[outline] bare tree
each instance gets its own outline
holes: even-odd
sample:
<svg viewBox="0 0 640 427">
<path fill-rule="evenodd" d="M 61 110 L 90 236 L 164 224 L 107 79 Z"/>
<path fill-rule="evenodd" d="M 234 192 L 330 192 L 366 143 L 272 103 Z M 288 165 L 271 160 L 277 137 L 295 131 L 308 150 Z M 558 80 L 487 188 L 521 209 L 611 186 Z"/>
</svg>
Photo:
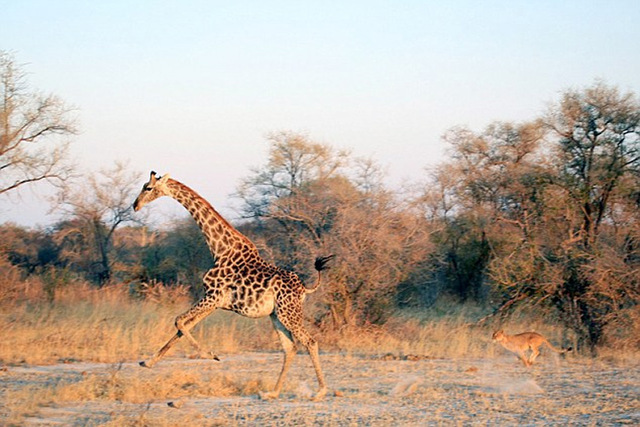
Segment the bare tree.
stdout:
<svg viewBox="0 0 640 427">
<path fill-rule="evenodd" d="M 64 223 L 58 235 L 60 239 L 67 243 L 63 246 L 66 250 L 76 254 L 75 258 L 77 262 L 90 264 L 84 267 L 89 270 L 91 278 L 102 285 L 108 282 L 112 276 L 113 235 L 118 227 L 129 222 L 139 222 L 141 218 L 133 216 L 132 203 L 139 176 L 129 171 L 126 164 L 118 162 L 109 170 L 104 170 L 86 177 L 85 182 L 79 185 L 68 183 L 59 194 L 58 207 L 66 214 L 68 221 Z"/>
<path fill-rule="evenodd" d="M 639 302 L 638 287 L 637 227 L 638 191 L 640 187 L 640 105 L 634 93 L 623 93 L 599 80 L 583 90 L 568 90 L 546 116 L 546 123 L 557 138 L 557 176 L 556 183 L 568 209 L 565 224 L 567 238 L 562 249 L 555 254 L 562 262 L 563 285 L 554 291 L 555 301 L 563 310 L 583 341 L 593 349 L 603 340 L 605 328 L 619 319 L 629 309 L 637 311 Z"/>
<path fill-rule="evenodd" d="M 452 166 L 459 171 L 455 194 L 455 221 L 441 241 L 451 247 L 455 262 L 452 271 L 477 271 L 483 266 L 483 274 L 505 298 L 497 311 L 504 314 L 522 305 L 551 308 L 576 334 L 579 347 L 594 349 L 605 340 L 605 330 L 621 326 L 638 311 L 638 219 L 640 176 L 640 105 L 632 93 L 623 94 L 599 81 L 583 90 L 568 90 L 541 120 L 523 125 L 493 124 L 480 134 L 463 129 L 455 129 L 447 137 L 453 147 Z M 490 254 L 481 265 L 473 264 L 474 252 L 466 250 L 486 240 Z M 460 269 L 465 265 L 471 265 L 472 269 Z"/>
<path fill-rule="evenodd" d="M 382 184 L 383 173 L 380 167 L 370 160 L 350 161 L 348 155 L 327 145 L 315 143 L 298 134 L 278 133 L 272 143 L 269 160 L 266 166 L 256 170 L 244 183 L 239 192 L 245 202 L 245 214 L 255 220 L 251 232 L 279 265 L 302 271 L 318 253 L 334 253 L 336 257 L 331 271 L 332 281 L 317 292 L 323 300 L 322 313 L 331 313 L 332 327 L 356 326 L 368 323 L 383 323 L 392 312 L 397 287 L 425 257 L 430 248 L 427 224 L 414 212 L 410 212 L 407 205 L 400 204 Z"/>
<path fill-rule="evenodd" d="M 71 174 L 71 167 L 67 160 L 68 142 L 65 138 L 75 133 L 76 129 L 71 110 L 55 95 L 44 95 L 29 89 L 25 77 L 25 73 L 9 53 L 0 50 L 0 194 L 6 193 L 27 184 L 45 180 L 50 181 L 64 181 Z"/>
<path fill-rule="evenodd" d="M 305 134 L 283 131 L 270 134 L 267 138 L 271 145 L 267 165 L 263 168 L 253 170 L 251 176 L 247 177 L 240 186 L 237 195 L 244 202 L 244 215 L 256 219 L 277 216 L 287 216 L 290 206 L 279 205 L 275 202 L 304 191 L 307 184 L 328 179 L 337 175 L 347 162 L 348 153 L 343 151 L 336 151 L 329 146 L 311 141 Z"/>
<path fill-rule="evenodd" d="M 492 123 L 483 132 L 477 133 L 465 128 L 454 128 L 443 137 L 450 146 L 451 161 L 442 165 L 434 171 L 431 185 L 426 187 L 421 200 L 428 218 L 440 218 L 442 225 L 441 230 L 433 236 L 439 243 L 440 260 L 445 287 L 462 299 L 483 297 L 486 293 L 487 273 L 492 258 L 501 258 L 504 253 L 520 253 L 524 243 L 533 241 L 539 231 L 540 193 L 544 192 L 548 167 L 542 157 L 542 143 L 544 134 L 540 121 L 517 124 L 501 122 Z"/>
<path fill-rule="evenodd" d="M 559 139 L 557 154 L 559 177 L 557 181 L 566 191 L 569 199 L 582 214 L 582 223 L 580 227 L 581 244 L 588 248 L 597 238 L 602 222 L 606 218 L 619 186 L 625 176 L 629 174 L 640 176 L 640 104 L 633 93 L 621 94 L 616 88 L 599 81 L 582 91 L 570 90 L 565 92 L 560 102 L 546 116 L 546 124 Z"/>
</svg>

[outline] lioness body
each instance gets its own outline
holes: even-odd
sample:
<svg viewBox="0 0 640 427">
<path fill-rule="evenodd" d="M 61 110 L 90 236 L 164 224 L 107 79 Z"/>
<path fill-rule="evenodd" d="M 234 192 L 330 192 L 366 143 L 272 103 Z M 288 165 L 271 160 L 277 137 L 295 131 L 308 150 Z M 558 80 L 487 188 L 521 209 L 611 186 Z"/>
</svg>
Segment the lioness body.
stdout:
<svg viewBox="0 0 640 427">
<path fill-rule="evenodd" d="M 571 350 L 571 348 L 563 349 L 558 349 L 551 345 L 545 337 L 538 333 L 534 332 L 526 332 L 514 335 L 509 335 L 500 330 L 493 334 L 493 341 L 500 343 L 506 349 L 518 355 L 520 359 L 527 367 L 531 366 L 540 353 L 540 348 L 543 344 L 555 352 L 561 354 Z"/>
</svg>

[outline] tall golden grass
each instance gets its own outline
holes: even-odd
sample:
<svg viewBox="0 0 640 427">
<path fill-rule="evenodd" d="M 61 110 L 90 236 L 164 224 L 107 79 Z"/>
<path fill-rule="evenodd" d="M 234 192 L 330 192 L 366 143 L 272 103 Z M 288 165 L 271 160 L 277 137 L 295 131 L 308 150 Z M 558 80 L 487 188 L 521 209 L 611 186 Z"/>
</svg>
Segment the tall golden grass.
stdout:
<svg viewBox="0 0 640 427">
<path fill-rule="evenodd" d="M 125 284 L 97 288 L 82 281 L 57 277 L 55 272 L 47 276 L 34 276 L 21 281 L 16 270 L 6 263 L 0 265 L 4 279 L 0 279 L 0 325 L 4 332 L 4 345 L 0 346 L 0 364 L 46 364 L 75 361 L 112 363 L 142 359 L 156 352 L 175 332 L 174 321 L 176 316 L 188 309 L 192 302 L 185 287 L 166 287 L 159 284 L 149 284 L 132 288 Z M 484 357 L 492 354 L 499 349 L 489 341 L 495 325 L 474 326 L 472 322 L 486 312 L 483 308 L 469 304 L 461 306 L 452 301 L 444 300 L 427 311 L 402 312 L 394 315 L 386 325 L 334 330 L 312 331 L 321 344 L 321 350 L 350 354 L 439 357 Z M 198 341 L 218 355 L 248 351 L 279 351 L 280 345 L 268 319 L 250 319 L 221 311 L 213 314 L 194 329 L 193 334 Z M 558 344 L 575 345 L 573 336 L 564 329 L 533 315 L 523 315 L 502 326 L 509 331 L 537 330 Z M 168 356 L 189 357 L 194 351 L 185 340 L 174 348 Z"/>
<path fill-rule="evenodd" d="M 186 286 L 167 287 L 156 283 L 131 285 L 119 284 L 97 288 L 62 271 L 53 270 L 22 278 L 18 269 L 6 260 L 0 258 L 0 326 L 4 332 L 3 344 L 0 348 L 0 364 L 46 364 L 74 361 L 84 361 L 110 363 L 140 360 L 154 354 L 175 332 L 174 319 L 193 304 Z M 577 347 L 577 336 L 560 325 L 538 307 L 522 311 L 502 324 L 497 318 L 478 327 L 476 321 L 486 315 L 488 308 L 467 303 L 463 305 L 445 298 L 427 310 L 402 311 L 392 315 L 384 326 L 314 330 L 311 322 L 306 323 L 320 343 L 321 351 L 351 354 L 407 356 L 412 355 L 441 358 L 464 357 L 486 357 L 503 351 L 489 340 L 496 328 L 503 328 L 509 333 L 536 330 L 557 345 Z M 280 344 L 268 318 L 249 319 L 219 310 L 195 327 L 193 334 L 202 345 L 219 355 L 248 351 L 280 351 Z M 637 346 L 625 346 L 625 334 L 619 334 L 618 345 L 600 349 L 600 354 L 612 358 L 634 358 L 638 352 Z M 186 340 L 174 347 L 168 356 L 187 357 L 194 352 Z"/>
<path fill-rule="evenodd" d="M 4 330 L 3 344 L 0 348 L 0 364 L 47 364 L 74 361 L 87 361 L 112 363 L 146 357 L 156 351 L 175 333 L 174 320 L 177 315 L 187 310 L 192 303 L 185 287 L 148 286 L 143 289 L 132 289 L 126 284 L 107 286 L 100 289 L 78 280 L 70 280 L 52 287 L 42 276 L 33 276 L 21 281 L 15 269 L 0 264 L 0 284 L 0 326 Z M 195 338 L 220 352 L 234 353 L 241 350 L 276 349 L 277 339 L 271 332 L 270 322 L 265 319 L 254 321 L 226 313 L 218 313 L 197 326 L 194 332 Z M 177 345 L 172 355 L 189 356 L 192 349 L 187 345 Z"/>
<path fill-rule="evenodd" d="M 51 302 L 28 302 L 3 306 L 0 315 L 0 324 L 5 332 L 3 339 L 5 343 L 0 349 L 0 362 L 7 364 L 25 363 L 32 364 L 43 364 L 73 361 L 87 361 L 111 363 L 145 357 L 157 350 L 175 333 L 174 317 L 189 308 L 189 300 L 181 296 L 171 299 L 171 292 L 167 293 L 166 301 L 156 302 L 130 297 L 126 289 L 116 286 L 97 290 L 82 286 L 74 288 L 73 293 Z M 213 347 L 218 352 L 234 353 L 240 350 L 272 349 L 270 323 L 257 322 L 220 313 L 205 321 L 193 331 L 197 340 Z M 187 345 L 176 347 L 173 355 L 188 356 L 192 349 Z"/>
<path fill-rule="evenodd" d="M 4 333 L 0 353 L 0 365 L 24 365 L 41 365 L 72 362 L 97 362 L 112 365 L 104 371 L 61 375 L 57 381 L 30 385 L 26 383 L 0 390 L 0 412 L 7 411 L 8 415 L 0 420 L 11 425 L 21 425 L 33 414 L 39 414 L 41 409 L 83 402 L 120 402 L 135 406 L 134 415 L 105 415 L 104 425 L 199 425 L 201 412 L 192 411 L 170 421 L 144 409 L 149 402 L 196 397 L 235 397 L 256 395 L 259 391 L 270 389 L 276 377 L 275 373 L 266 377 L 256 376 L 255 367 L 247 371 L 223 371 L 215 364 L 204 364 L 196 370 L 179 367 L 163 370 L 142 370 L 123 363 L 141 360 L 158 350 L 175 332 L 174 319 L 192 304 L 187 288 L 149 284 L 133 288 L 125 284 L 97 288 L 58 272 L 23 279 L 17 270 L 0 261 L 0 325 Z M 478 326 L 474 322 L 486 315 L 486 308 L 469 304 L 462 305 L 443 299 L 428 310 L 396 312 L 385 325 L 335 330 L 312 330 L 320 344 L 324 357 L 350 361 L 357 366 L 360 357 L 394 359 L 412 358 L 479 359 L 506 355 L 506 351 L 490 341 L 492 330 L 500 327 L 511 333 L 532 330 L 540 332 L 557 345 L 575 345 L 576 337 L 535 309 L 524 311 L 503 324 L 489 323 Z M 194 337 L 205 347 L 220 355 L 254 351 L 280 352 L 280 344 L 268 318 L 250 319 L 221 311 L 215 313 L 194 329 Z M 168 357 L 188 357 L 195 352 L 185 340 L 174 347 Z M 631 360 L 638 355 L 630 352 L 603 351 L 605 357 Z M 233 413 L 226 418 L 212 421 L 221 425 L 239 424 Z M 425 398 L 433 398 L 434 391 L 448 398 L 439 387 L 424 390 Z M 287 382 L 285 390 L 303 386 L 293 377 Z M 305 419 L 302 413 L 298 419 L 291 414 L 291 425 Z M 252 415 L 243 413 L 242 423 L 246 424 Z M 476 364 L 476 360 L 461 363 Z"/>
</svg>

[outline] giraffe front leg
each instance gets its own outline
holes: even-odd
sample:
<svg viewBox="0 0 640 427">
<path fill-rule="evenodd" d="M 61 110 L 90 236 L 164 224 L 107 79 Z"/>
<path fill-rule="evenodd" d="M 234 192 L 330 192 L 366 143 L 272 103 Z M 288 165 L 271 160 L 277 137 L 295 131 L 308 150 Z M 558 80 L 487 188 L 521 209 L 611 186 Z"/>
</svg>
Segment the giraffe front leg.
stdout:
<svg viewBox="0 0 640 427">
<path fill-rule="evenodd" d="M 197 351 L 200 358 L 211 358 L 218 361 L 220 360 L 217 355 L 210 351 L 205 351 L 190 333 L 190 330 L 198 324 L 202 320 L 210 314 L 216 309 L 216 303 L 215 298 L 211 295 L 205 295 L 198 303 L 185 313 L 177 317 L 175 324 L 179 334 L 184 335 L 191 344 Z"/>
<path fill-rule="evenodd" d="M 176 326 L 178 330 L 177 334 L 184 335 L 191 344 L 196 350 L 199 358 L 207 359 L 210 358 L 217 361 L 220 361 L 219 357 L 211 351 L 207 351 L 202 348 L 195 338 L 191 335 L 190 330 L 213 310 L 212 310 L 194 319 L 189 319 L 188 323 L 182 319 L 178 318 L 176 321 Z"/>
<path fill-rule="evenodd" d="M 139 362 L 139 365 L 143 367 L 152 368 L 156 364 L 158 360 L 164 356 L 164 355 L 174 344 L 182 335 L 180 331 L 178 331 L 155 355 L 151 358 L 147 360 Z"/>
<path fill-rule="evenodd" d="M 151 368 L 160 360 L 177 341 L 183 334 L 199 352 L 200 357 L 209 358 L 209 357 L 219 361 L 220 359 L 216 355 L 211 352 L 205 353 L 197 342 L 189 332 L 197 323 L 208 315 L 216 308 L 215 303 L 210 296 L 206 296 L 186 312 L 176 318 L 175 326 L 178 330 L 174 336 L 151 358 L 145 361 L 140 362 L 140 366 Z"/>
</svg>

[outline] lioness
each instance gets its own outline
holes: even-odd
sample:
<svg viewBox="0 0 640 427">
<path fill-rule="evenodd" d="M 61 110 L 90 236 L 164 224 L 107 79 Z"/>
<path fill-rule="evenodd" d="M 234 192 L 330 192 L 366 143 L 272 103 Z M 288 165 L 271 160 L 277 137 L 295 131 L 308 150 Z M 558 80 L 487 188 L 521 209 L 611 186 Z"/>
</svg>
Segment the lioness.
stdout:
<svg viewBox="0 0 640 427">
<path fill-rule="evenodd" d="M 559 350 L 554 347 L 541 335 L 535 332 L 526 332 L 514 335 L 505 334 L 503 330 L 495 331 L 492 337 L 493 341 L 500 343 L 503 347 L 512 352 L 516 353 L 524 365 L 528 367 L 532 365 L 534 361 L 540 353 L 540 347 L 544 344 L 552 350 L 560 354 L 573 350 L 571 347 Z M 529 356 L 525 355 L 527 351 L 530 351 Z"/>
</svg>

